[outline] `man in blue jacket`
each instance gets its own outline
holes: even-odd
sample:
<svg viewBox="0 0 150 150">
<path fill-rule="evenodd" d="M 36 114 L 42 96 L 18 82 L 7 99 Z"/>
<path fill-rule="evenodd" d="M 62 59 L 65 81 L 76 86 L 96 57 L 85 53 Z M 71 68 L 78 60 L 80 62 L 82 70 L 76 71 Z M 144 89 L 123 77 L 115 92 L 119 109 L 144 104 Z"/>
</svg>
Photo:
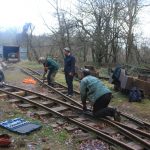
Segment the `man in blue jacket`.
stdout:
<svg viewBox="0 0 150 150">
<path fill-rule="evenodd" d="M 112 77 L 113 81 L 112 83 L 114 84 L 114 90 L 116 90 L 116 91 L 120 90 L 120 83 L 119 79 L 121 72 L 121 65 L 117 65 L 114 70 L 113 73 Z"/>
<path fill-rule="evenodd" d="M 59 64 L 54 60 L 52 58 L 48 58 L 40 57 L 39 59 L 39 63 L 42 63 L 44 67 L 44 72 L 43 77 L 44 79 L 46 74 L 47 74 L 47 78 L 48 84 L 49 85 L 53 87 L 54 85 L 54 79 L 56 75 L 56 73 L 57 73 L 59 68 Z M 48 75 L 47 73 L 48 71 Z"/>
<path fill-rule="evenodd" d="M 67 96 L 72 97 L 73 95 L 73 78 L 75 74 L 75 57 L 71 54 L 70 50 L 71 49 L 67 47 L 65 48 L 64 49 L 64 56 L 65 54 L 64 63 L 64 70 L 66 83 L 68 88 L 68 92 Z"/>
<path fill-rule="evenodd" d="M 80 84 L 80 89 L 81 99 L 83 106 L 83 111 L 86 111 L 87 109 L 86 102 L 87 98 L 91 103 L 93 107 L 93 109 L 92 111 L 94 116 L 97 117 L 101 117 L 110 116 L 114 117 L 114 120 L 119 121 L 120 121 L 120 113 L 116 111 L 116 109 L 108 107 L 109 104 L 111 100 L 112 94 L 110 90 L 105 86 L 104 85 L 99 79 L 95 77 L 90 75 L 90 73 L 89 69 L 82 69 L 83 77 Z"/>
</svg>

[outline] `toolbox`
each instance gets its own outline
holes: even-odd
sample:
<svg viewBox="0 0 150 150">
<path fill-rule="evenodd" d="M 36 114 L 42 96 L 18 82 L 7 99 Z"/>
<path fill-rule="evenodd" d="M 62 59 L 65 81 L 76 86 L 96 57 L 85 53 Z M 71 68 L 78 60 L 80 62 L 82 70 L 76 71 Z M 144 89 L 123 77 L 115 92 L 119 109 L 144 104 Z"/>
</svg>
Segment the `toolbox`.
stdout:
<svg viewBox="0 0 150 150">
<path fill-rule="evenodd" d="M 15 118 L 13 119 L 9 119 L 5 121 L 1 122 L 0 121 L 0 126 L 9 130 L 13 132 L 15 132 L 19 134 L 27 134 L 31 133 L 31 132 L 41 128 L 42 127 L 41 125 L 37 123 L 33 123 L 22 118 Z"/>
</svg>

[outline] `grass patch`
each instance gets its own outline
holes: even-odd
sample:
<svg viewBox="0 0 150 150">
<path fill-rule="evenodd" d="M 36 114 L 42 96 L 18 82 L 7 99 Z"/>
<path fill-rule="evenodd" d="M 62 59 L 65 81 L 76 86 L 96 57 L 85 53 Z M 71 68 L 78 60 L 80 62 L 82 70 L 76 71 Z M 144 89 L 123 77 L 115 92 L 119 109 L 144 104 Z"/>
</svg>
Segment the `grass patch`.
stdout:
<svg viewBox="0 0 150 150">
<path fill-rule="evenodd" d="M 65 130 L 63 130 L 57 133 L 56 134 L 56 138 L 60 140 L 58 141 L 62 143 L 65 141 L 70 137 L 67 131 Z"/>
<path fill-rule="evenodd" d="M 63 72 L 61 70 L 57 72 L 59 73 L 56 74 L 55 80 L 65 86 L 66 86 L 65 76 Z M 74 80 L 73 82 L 74 88 L 75 90 L 79 90 L 79 81 Z"/>
<path fill-rule="evenodd" d="M 44 65 L 37 63 L 39 62 L 31 61 L 22 61 L 18 63 L 17 66 L 24 67 L 28 67 L 33 69 L 42 68 L 43 66 Z"/>
<path fill-rule="evenodd" d="M 140 103 L 129 103 L 128 100 L 128 96 L 123 94 L 120 92 L 115 92 L 113 89 L 113 85 L 108 82 L 109 81 L 103 80 L 101 81 L 112 91 L 113 95 L 113 97 L 111 103 L 112 106 L 120 108 L 120 110 L 127 111 L 128 108 L 130 110 L 128 111 L 133 111 L 133 114 L 135 110 L 135 112 L 143 115 L 143 117 L 147 116 L 149 110 L 150 104 L 150 100 L 148 99 L 142 99 L 144 100 Z M 63 69 L 61 68 L 57 74 L 55 80 L 60 83 L 64 85 L 66 85 L 64 73 L 62 71 Z M 35 62 L 22 62 L 21 65 L 23 66 L 27 66 L 33 69 L 41 68 L 42 70 L 43 66 L 42 65 Z M 108 69 L 104 68 L 101 68 L 100 71 L 100 76 L 107 76 L 108 74 Z M 74 86 L 74 89 L 79 91 L 80 84 L 79 81 L 74 80 L 73 82 Z"/>
</svg>

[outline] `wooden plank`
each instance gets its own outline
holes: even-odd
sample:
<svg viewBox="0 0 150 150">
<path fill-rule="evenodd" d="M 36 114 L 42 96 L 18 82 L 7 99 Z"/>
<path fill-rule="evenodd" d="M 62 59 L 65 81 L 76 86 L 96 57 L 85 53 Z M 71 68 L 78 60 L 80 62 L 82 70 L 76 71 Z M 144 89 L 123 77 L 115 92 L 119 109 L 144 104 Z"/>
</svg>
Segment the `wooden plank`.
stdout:
<svg viewBox="0 0 150 150">
<path fill-rule="evenodd" d="M 60 90 L 61 93 L 65 93 L 66 95 L 67 91 L 68 90 Z"/>
<path fill-rule="evenodd" d="M 59 112 L 64 111 L 70 109 L 68 108 L 63 106 L 59 106 L 51 109 L 54 111 Z"/>
<path fill-rule="evenodd" d="M 50 126 L 54 128 L 57 128 L 59 125 L 55 123 L 50 125 Z"/>
<path fill-rule="evenodd" d="M 35 114 L 40 116 L 49 115 L 50 115 L 50 112 L 46 111 L 36 111 Z"/>
<path fill-rule="evenodd" d="M 69 126 L 64 128 L 69 132 L 71 132 L 79 129 L 79 127 L 73 127 Z"/>
<path fill-rule="evenodd" d="M 86 121 L 88 119 L 86 118 L 76 118 L 76 120 L 80 121 L 83 122 L 81 121 Z"/>
<path fill-rule="evenodd" d="M 139 126 L 131 123 L 126 123 L 128 122 L 124 123 L 126 125 L 131 128 L 135 129 L 139 128 Z"/>
<path fill-rule="evenodd" d="M 25 94 L 25 92 L 23 91 L 18 91 L 16 92 L 12 92 L 12 94 L 21 95 L 19 96 L 24 96 Z M 4 98 L 8 97 L 8 94 L 0 94 L 0 98 Z"/>
<path fill-rule="evenodd" d="M 11 99 L 7 101 L 11 103 L 16 103 L 22 101 L 19 99 Z"/>
<path fill-rule="evenodd" d="M 43 105 L 45 105 L 51 107 L 57 104 L 55 102 L 45 101 L 40 103 Z"/>
<path fill-rule="evenodd" d="M 127 144 L 129 146 L 133 148 L 134 149 L 139 150 L 143 150 L 143 147 L 140 145 L 133 142 L 131 142 Z"/>
<path fill-rule="evenodd" d="M 102 129 L 103 132 L 107 134 L 112 136 L 118 133 L 118 131 L 113 129 L 109 127 L 105 127 L 107 128 Z"/>
<path fill-rule="evenodd" d="M 27 95 L 29 96 L 24 96 L 24 98 L 31 99 L 35 99 L 40 97 L 36 95 Z"/>
<path fill-rule="evenodd" d="M 86 124 L 90 126 L 97 126 L 97 124 L 92 122 L 87 122 Z"/>
<path fill-rule="evenodd" d="M 27 108 L 36 107 L 34 105 L 30 104 L 19 104 L 18 106 L 23 108 Z"/>
<path fill-rule="evenodd" d="M 81 133 L 79 134 L 73 135 L 73 139 L 78 140 L 76 141 L 80 142 L 86 141 L 89 140 L 97 138 L 92 135 L 89 135 L 89 133 Z"/>
<path fill-rule="evenodd" d="M 55 88 L 55 89 L 60 91 L 63 90 L 64 90 L 64 88 L 58 87 L 59 88 Z"/>
<path fill-rule="evenodd" d="M 15 90 L 9 87 L 4 87 L 3 90 L 8 91 L 12 91 Z"/>
<path fill-rule="evenodd" d="M 57 124 L 61 126 L 65 124 L 65 121 L 59 120 L 58 119 Z"/>
<path fill-rule="evenodd" d="M 12 92 L 12 94 L 16 94 L 21 96 L 25 95 L 25 92 L 23 91 L 18 91 L 16 92 Z M 5 94 L 0 94 L 0 98 L 7 98 L 8 94 L 7 94 L 3 93 Z"/>
<path fill-rule="evenodd" d="M 15 92 L 12 92 L 12 94 L 21 95 L 19 96 L 24 96 L 25 95 L 25 91 L 19 91 Z"/>
<path fill-rule="evenodd" d="M 8 95 L 6 94 L 0 94 L 0 99 L 7 98 Z"/>
</svg>

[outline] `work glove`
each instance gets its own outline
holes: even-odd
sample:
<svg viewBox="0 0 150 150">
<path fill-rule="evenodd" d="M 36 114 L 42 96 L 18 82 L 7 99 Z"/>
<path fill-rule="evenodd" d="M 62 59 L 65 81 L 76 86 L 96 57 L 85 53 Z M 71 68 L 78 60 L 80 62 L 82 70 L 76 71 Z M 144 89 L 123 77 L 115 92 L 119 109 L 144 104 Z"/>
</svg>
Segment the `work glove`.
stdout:
<svg viewBox="0 0 150 150">
<path fill-rule="evenodd" d="M 44 67 L 44 72 L 47 73 L 48 69 L 48 67 Z"/>
</svg>

